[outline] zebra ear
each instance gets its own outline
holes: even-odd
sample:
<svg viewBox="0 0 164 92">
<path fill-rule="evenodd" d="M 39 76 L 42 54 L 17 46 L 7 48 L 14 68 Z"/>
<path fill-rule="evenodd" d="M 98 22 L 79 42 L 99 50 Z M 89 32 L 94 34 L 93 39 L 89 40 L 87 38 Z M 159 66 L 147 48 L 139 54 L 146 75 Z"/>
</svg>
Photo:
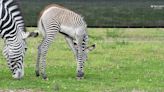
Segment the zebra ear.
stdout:
<svg viewBox="0 0 164 92">
<path fill-rule="evenodd" d="M 87 47 L 85 50 L 87 53 L 90 51 L 94 50 L 96 48 L 96 44 L 94 44 L 92 45 Z"/>
</svg>

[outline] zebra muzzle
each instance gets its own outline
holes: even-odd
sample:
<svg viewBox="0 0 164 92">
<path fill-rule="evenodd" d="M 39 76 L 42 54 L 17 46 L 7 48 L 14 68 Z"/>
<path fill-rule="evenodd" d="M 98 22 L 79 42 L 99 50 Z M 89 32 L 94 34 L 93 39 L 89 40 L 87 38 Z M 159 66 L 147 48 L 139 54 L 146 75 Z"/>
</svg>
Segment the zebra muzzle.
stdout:
<svg viewBox="0 0 164 92">
<path fill-rule="evenodd" d="M 15 79 L 21 79 L 24 75 L 23 71 L 20 69 L 19 69 L 15 72 L 16 73 L 11 76 Z"/>
</svg>

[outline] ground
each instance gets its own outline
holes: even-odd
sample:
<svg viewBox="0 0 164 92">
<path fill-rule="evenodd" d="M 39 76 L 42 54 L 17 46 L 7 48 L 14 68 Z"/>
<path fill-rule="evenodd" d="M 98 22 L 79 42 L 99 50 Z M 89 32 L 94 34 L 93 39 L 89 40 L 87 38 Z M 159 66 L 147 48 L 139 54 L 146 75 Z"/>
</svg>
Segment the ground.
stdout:
<svg viewBox="0 0 164 92">
<path fill-rule="evenodd" d="M 90 44 L 96 43 L 96 49 L 89 53 L 89 57 L 87 62 L 85 64 L 85 78 L 80 81 L 76 79 L 76 62 L 73 56 L 72 52 L 67 45 L 62 35 L 58 34 L 55 41 L 50 47 L 47 56 L 47 70 L 46 70 L 49 80 L 45 81 L 40 77 L 35 77 L 35 66 L 37 55 L 37 47 L 41 41 L 41 35 L 37 38 L 31 38 L 27 40 L 28 45 L 28 49 L 26 53 L 25 60 L 25 75 L 23 79 L 19 80 L 14 80 L 11 76 L 11 74 L 7 66 L 6 60 L 2 54 L 0 54 L 0 92 L 164 92 L 164 73 L 163 69 L 164 65 L 164 46 L 163 48 L 164 40 L 164 29 L 160 28 L 147 28 L 149 29 L 141 28 L 136 29 L 132 28 L 89 28 L 88 32 L 90 39 L 89 45 Z M 37 28 L 28 28 L 27 32 L 28 31 L 33 31 Z M 3 48 L 3 40 L 0 40 L 0 47 Z M 0 52 L 2 52 L 1 48 Z"/>
</svg>

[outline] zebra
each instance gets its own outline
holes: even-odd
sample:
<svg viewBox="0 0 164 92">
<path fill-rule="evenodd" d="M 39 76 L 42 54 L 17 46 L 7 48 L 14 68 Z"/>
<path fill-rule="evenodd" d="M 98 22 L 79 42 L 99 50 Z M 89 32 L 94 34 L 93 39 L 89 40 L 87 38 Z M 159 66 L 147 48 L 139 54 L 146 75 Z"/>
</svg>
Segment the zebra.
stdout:
<svg viewBox="0 0 164 92">
<path fill-rule="evenodd" d="M 38 47 L 38 55 L 36 65 L 36 76 L 39 76 L 40 74 L 40 60 L 41 62 L 41 72 L 43 79 L 47 79 L 47 76 L 45 71 L 46 65 L 46 56 L 48 48 L 54 39 L 57 32 L 58 32 L 64 35 L 65 39 L 72 50 L 76 59 L 77 63 L 77 75 L 76 75 L 78 79 L 82 79 L 84 75 L 83 67 L 83 63 L 87 60 L 87 53 L 95 48 L 95 44 L 91 45 L 92 46 L 87 47 L 88 37 L 88 35 L 86 31 L 87 27 L 87 25 L 82 16 L 60 5 L 56 4 L 50 4 L 52 5 L 48 5 L 43 11 L 42 10 L 38 21 L 38 29 L 43 36 L 43 37 L 42 41 Z"/>
<path fill-rule="evenodd" d="M 13 79 L 21 79 L 24 75 L 24 64 L 23 60 L 24 58 L 25 52 L 27 49 L 26 42 L 26 38 L 31 37 L 36 37 L 38 34 L 34 32 L 26 32 L 24 20 L 22 16 L 21 12 L 19 8 L 18 2 L 17 2 L 13 0 L 0 0 L 0 36 L 4 41 L 4 45 L 3 53 L 7 61 L 8 66 L 11 71 Z"/>
</svg>

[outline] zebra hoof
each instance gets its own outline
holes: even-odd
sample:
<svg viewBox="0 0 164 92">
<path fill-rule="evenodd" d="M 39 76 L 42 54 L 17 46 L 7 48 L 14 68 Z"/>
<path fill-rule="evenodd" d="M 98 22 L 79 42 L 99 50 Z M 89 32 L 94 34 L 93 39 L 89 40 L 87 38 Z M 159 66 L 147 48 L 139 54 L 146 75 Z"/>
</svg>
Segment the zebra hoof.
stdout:
<svg viewBox="0 0 164 92">
<path fill-rule="evenodd" d="M 46 75 L 42 75 L 42 76 L 44 80 L 48 80 L 47 76 Z"/>
<path fill-rule="evenodd" d="M 80 71 L 78 71 L 77 75 L 77 79 L 80 80 L 84 78 L 84 73 Z"/>
<path fill-rule="evenodd" d="M 44 81 L 45 80 L 47 80 L 49 79 L 45 76 L 43 76 Z"/>
<path fill-rule="evenodd" d="M 46 81 L 50 80 L 46 77 L 47 78 L 42 78 Z"/>
<path fill-rule="evenodd" d="M 40 75 L 38 71 L 34 72 L 36 73 L 36 77 L 39 77 Z"/>
</svg>

